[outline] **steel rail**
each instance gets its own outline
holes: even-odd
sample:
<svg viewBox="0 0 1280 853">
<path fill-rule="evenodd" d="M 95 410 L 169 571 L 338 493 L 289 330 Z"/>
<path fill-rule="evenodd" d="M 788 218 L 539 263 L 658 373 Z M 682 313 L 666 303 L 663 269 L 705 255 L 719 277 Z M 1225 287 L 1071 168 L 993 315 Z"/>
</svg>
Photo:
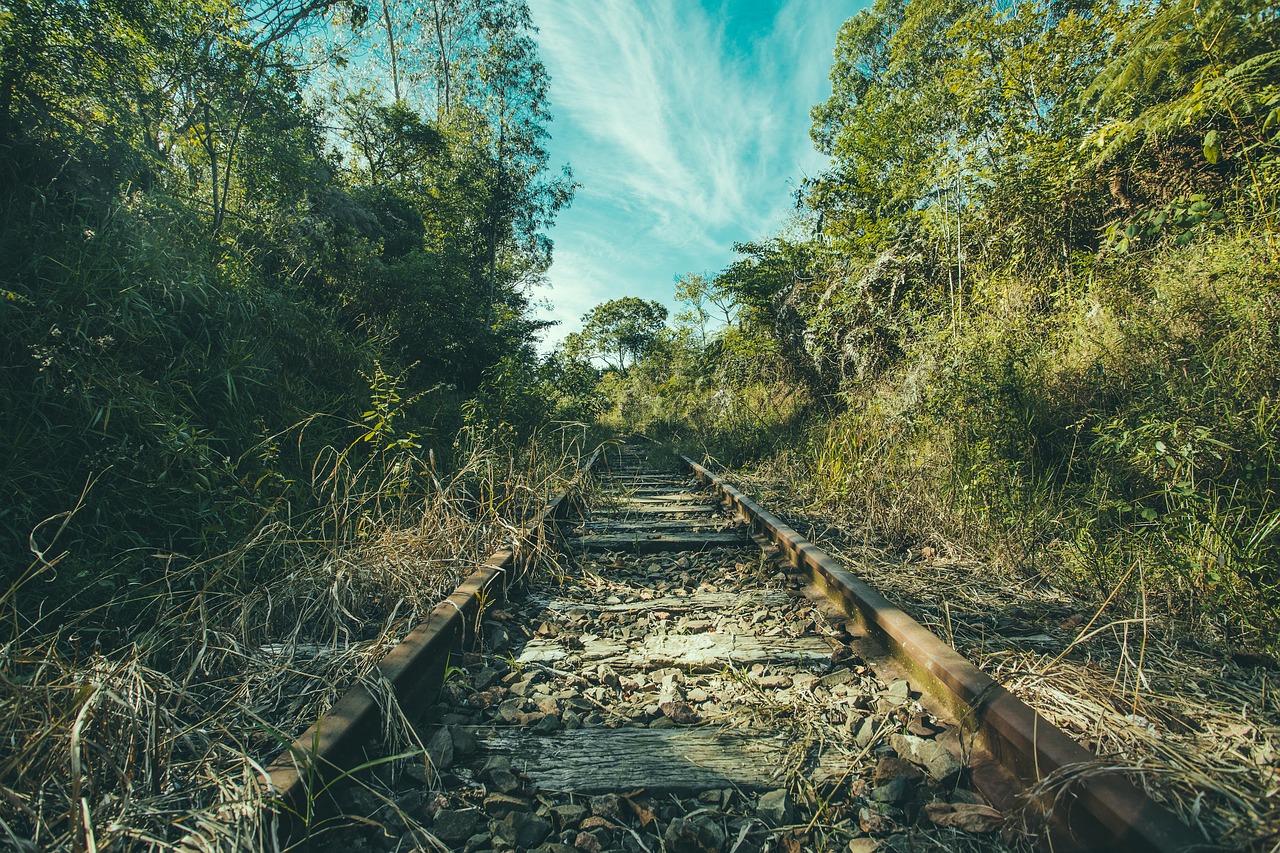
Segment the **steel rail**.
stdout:
<svg viewBox="0 0 1280 853">
<path fill-rule="evenodd" d="M 421 701 L 423 697 L 436 694 L 442 686 L 449 656 L 472 638 L 483 603 L 503 599 L 523 552 L 544 533 L 548 522 L 566 515 L 572 505 L 571 496 L 584 475 L 594 468 L 602 453 L 599 447 L 584 462 L 563 490 L 551 498 L 536 520 L 520 533 L 514 546 L 497 550 L 429 613 L 427 617 L 380 660 L 371 680 L 390 689 L 398 701 Z M 315 818 L 322 799 L 333 792 L 334 784 L 360 764 L 364 742 L 380 733 L 384 709 L 372 691 L 363 682 L 349 689 L 331 708 L 275 758 L 267 768 L 268 797 L 282 837 L 295 837 L 305 833 Z"/>
<path fill-rule="evenodd" d="M 682 455 L 690 470 L 703 482 L 714 486 L 752 530 L 768 538 L 796 567 L 807 571 L 861 628 L 914 676 L 913 681 L 970 727 L 980 749 L 969 754 L 974 783 L 989 800 L 1005 810 L 1018 804 L 1017 793 L 1054 774 L 1065 780 L 1076 770 L 1079 778 L 1070 783 L 1064 795 L 1039 805 L 1049 814 L 1050 830 L 1043 845 L 1050 849 L 1115 850 L 1130 853 L 1165 853 L 1204 848 L 1189 829 L 1113 768 L 1101 767 L 1099 758 L 1072 739 L 818 547 L 707 468 Z M 999 765 L 995 769 L 984 763 L 986 754 Z"/>
</svg>

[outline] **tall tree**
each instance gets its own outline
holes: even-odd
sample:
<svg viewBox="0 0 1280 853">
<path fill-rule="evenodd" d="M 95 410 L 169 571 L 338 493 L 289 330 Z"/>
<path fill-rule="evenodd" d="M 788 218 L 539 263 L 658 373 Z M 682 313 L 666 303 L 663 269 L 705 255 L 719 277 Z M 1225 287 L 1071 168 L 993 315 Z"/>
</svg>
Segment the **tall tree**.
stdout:
<svg viewBox="0 0 1280 853">
<path fill-rule="evenodd" d="M 583 316 L 583 330 L 573 343 L 575 347 L 582 345 L 590 356 L 602 358 L 612 369 L 622 371 L 642 357 L 656 342 L 667 318 L 667 309 L 660 303 L 635 297 L 623 297 L 600 304 Z"/>
</svg>

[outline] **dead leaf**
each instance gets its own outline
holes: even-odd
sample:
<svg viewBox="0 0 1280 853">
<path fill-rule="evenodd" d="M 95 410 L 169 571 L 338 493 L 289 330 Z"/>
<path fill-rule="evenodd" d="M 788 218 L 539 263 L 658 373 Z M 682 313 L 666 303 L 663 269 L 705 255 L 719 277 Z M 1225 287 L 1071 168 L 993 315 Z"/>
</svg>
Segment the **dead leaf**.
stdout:
<svg viewBox="0 0 1280 853">
<path fill-rule="evenodd" d="M 636 801 L 629 796 L 624 796 L 623 798 L 633 810 L 642 827 L 646 828 L 656 820 L 657 816 L 655 812 L 646 805 Z"/>
<path fill-rule="evenodd" d="M 933 803 L 925 806 L 925 813 L 929 820 L 937 826 L 953 828 L 972 833 L 986 833 L 995 831 L 1004 823 L 1004 817 L 1001 812 L 988 806 L 962 803 Z"/>
</svg>

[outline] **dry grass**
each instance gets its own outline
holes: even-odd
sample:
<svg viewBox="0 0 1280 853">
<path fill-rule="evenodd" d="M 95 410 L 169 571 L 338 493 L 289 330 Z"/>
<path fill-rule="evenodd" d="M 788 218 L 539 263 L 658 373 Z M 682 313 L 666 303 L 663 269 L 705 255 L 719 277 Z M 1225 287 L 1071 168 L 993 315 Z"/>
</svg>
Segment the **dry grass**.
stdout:
<svg viewBox="0 0 1280 853">
<path fill-rule="evenodd" d="M 1164 621 L 1154 608 L 1123 613 L 1069 596 L 1043 581 L 941 549 L 938 557 L 926 562 L 917 550 L 906 558 L 878 546 L 857 521 L 828 512 L 816 516 L 786 506 L 786 492 L 774 481 L 756 479 L 745 486 L 750 493 L 769 494 L 796 527 L 1061 728 L 1099 755 L 1099 767 L 1120 768 L 1210 844 L 1277 853 L 1280 843 L 1280 674 L 1264 667 L 1238 665 L 1228 654 L 1186 641 L 1175 624 Z M 1072 779 L 1048 778 L 1033 795 L 1060 791 Z"/>
<path fill-rule="evenodd" d="M 261 808 L 264 765 L 350 686 L 369 675 L 377 662 L 461 577 L 495 549 L 512 543 L 517 533 L 568 480 L 581 449 L 581 441 L 557 436 L 516 452 L 473 442 L 460 453 L 462 463 L 446 477 L 412 457 L 356 470 L 341 452 L 319 461 L 313 483 L 321 509 L 305 517 L 266 525 L 234 552 L 194 561 L 159 555 L 157 578 L 109 601 L 96 610 L 51 622 L 12 615 L 13 588 L 0 597 L 11 625 L 0 648 L 0 735 L 6 747 L 0 763 L 0 839 L 17 850 L 54 849 L 273 849 L 277 844 Z M 386 734 L 400 745 L 412 740 L 411 728 L 401 724 Z"/>
</svg>

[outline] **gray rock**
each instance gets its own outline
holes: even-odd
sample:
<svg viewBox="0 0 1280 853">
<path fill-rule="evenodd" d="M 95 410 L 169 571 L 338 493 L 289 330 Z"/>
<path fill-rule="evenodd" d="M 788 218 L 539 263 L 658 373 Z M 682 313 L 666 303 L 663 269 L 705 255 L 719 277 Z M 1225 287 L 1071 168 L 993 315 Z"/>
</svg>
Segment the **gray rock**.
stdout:
<svg viewBox="0 0 1280 853">
<path fill-rule="evenodd" d="M 878 802 L 893 804 L 902 804 L 913 798 L 914 793 L 912 783 L 904 776 L 898 776 L 873 789 L 869 795 L 871 800 Z"/>
<path fill-rule="evenodd" d="M 920 766 L 936 781 L 946 781 L 958 775 L 963 769 L 961 762 L 935 740 L 928 740 L 910 735 L 894 734 L 891 739 L 891 745 L 900 757 Z"/>
<path fill-rule="evenodd" d="M 501 793 L 508 794 L 520 790 L 522 786 L 520 781 L 511 770 L 505 769 L 496 769 L 489 774 L 491 787 L 496 791 Z"/>
<path fill-rule="evenodd" d="M 449 727 L 441 727 L 432 737 L 426 747 L 427 753 L 432 765 L 437 771 L 446 769 L 453 764 L 455 752 L 453 735 Z"/>
<path fill-rule="evenodd" d="M 496 840 L 501 839 L 509 845 L 524 848 L 533 848 L 542 843 L 551 833 L 553 828 L 550 822 L 541 817 L 519 812 L 511 812 L 499 820 L 490 823 L 490 831 Z"/>
<path fill-rule="evenodd" d="M 515 698 L 504 701 L 500 704 L 495 714 L 501 722 L 508 724 L 514 724 L 518 722 L 522 714 L 522 709 L 524 705 L 523 700 L 519 698 Z"/>
<path fill-rule="evenodd" d="M 560 730 L 562 726 L 561 720 L 559 716 L 555 714 L 547 714 L 535 723 L 532 728 L 535 733 L 540 734 L 550 734 Z"/>
<path fill-rule="evenodd" d="M 565 804 L 552 807 L 551 812 L 562 831 L 576 826 L 583 820 L 590 815 L 590 811 L 586 806 L 575 804 Z"/>
<path fill-rule="evenodd" d="M 666 850 L 675 853 L 717 853 L 723 849 L 727 839 L 725 834 L 718 824 L 708 816 L 701 815 L 691 819 L 677 817 L 671 820 L 663 836 L 663 842 Z"/>
<path fill-rule="evenodd" d="M 496 654 L 506 651 L 510 647 L 511 641 L 510 632 L 502 625 L 495 622 L 486 622 L 483 627 L 484 645 L 489 652 Z"/>
<path fill-rule="evenodd" d="M 593 815 L 612 820 L 619 816 L 621 803 L 619 797 L 615 794 L 604 794 L 591 797 L 589 801 L 589 806 Z"/>
<path fill-rule="evenodd" d="M 473 733 L 467 728 L 460 726 L 455 726 L 450 729 L 452 737 L 453 749 L 455 760 L 472 755 L 477 750 L 477 742 Z"/>
<path fill-rule="evenodd" d="M 793 803 L 786 789 L 778 789 L 761 795 L 756 810 L 756 815 L 772 826 L 781 826 L 790 823 L 793 815 Z"/>
<path fill-rule="evenodd" d="M 886 699 L 897 705 L 904 705 L 909 699 L 910 688 L 907 681 L 899 679 L 891 682 L 884 694 Z"/>
<path fill-rule="evenodd" d="M 468 838 L 463 848 L 464 853 L 477 853 L 477 851 L 490 849 L 491 845 L 492 837 L 488 832 L 483 833 L 479 833 Z"/>
<path fill-rule="evenodd" d="M 858 680 L 858 675 L 852 669 L 844 668 L 832 672 L 824 676 L 819 680 L 822 685 L 826 687 L 831 687 L 842 684 L 846 684 Z"/>
<path fill-rule="evenodd" d="M 877 720 L 872 717 L 867 717 L 860 723 L 854 737 L 856 744 L 860 747 L 866 747 L 871 743 L 875 735 L 877 728 Z"/>
<path fill-rule="evenodd" d="M 379 798 L 364 787 L 352 786 L 343 792 L 343 796 L 351 805 L 353 811 L 360 814 L 371 814 L 378 810 L 382 804 Z"/>
<path fill-rule="evenodd" d="M 511 771 L 511 763 L 509 758 L 499 755 L 494 755 L 487 759 L 481 770 L 481 776 L 488 777 L 496 770 Z"/>
<path fill-rule="evenodd" d="M 406 776 L 421 785 L 430 785 L 433 779 L 433 773 L 422 759 L 416 759 L 408 762 L 405 768 L 405 772 Z"/>
<path fill-rule="evenodd" d="M 484 822 L 483 816 L 478 809 L 442 809 L 436 814 L 432 828 L 432 833 L 446 843 L 455 844 L 465 841 L 482 829 Z"/>
</svg>

